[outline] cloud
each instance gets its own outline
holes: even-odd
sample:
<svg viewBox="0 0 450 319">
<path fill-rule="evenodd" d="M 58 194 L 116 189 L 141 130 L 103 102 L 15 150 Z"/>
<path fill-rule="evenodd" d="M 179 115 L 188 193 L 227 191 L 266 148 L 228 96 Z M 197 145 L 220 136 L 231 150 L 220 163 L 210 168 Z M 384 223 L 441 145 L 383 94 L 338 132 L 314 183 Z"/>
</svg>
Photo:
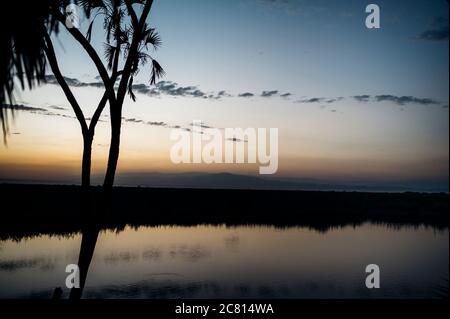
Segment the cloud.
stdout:
<svg viewBox="0 0 450 319">
<path fill-rule="evenodd" d="M 328 103 L 332 103 L 340 101 L 344 99 L 343 97 L 336 97 L 334 98 L 326 99 L 326 101 L 324 102 Z"/>
<path fill-rule="evenodd" d="M 189 123 L 189 127 L 183 127 L 179 125 L 171 125 L 165 122 L 161 121 L 146 121 L 141 119 L 135 118 L 130 118 L 122 117 L 122 120 L 127 123 L 140 124 L 161 127 L 171 129 L 181 129 L 188 132 L 193 132 L 201 134 L 205 134 L 205 132 L 203 131 L 196 131 L 191 128 L 194 126 L 194 123 Z M 199 127 L 202 129 L 211 129 L 215 127 L 207 125 L 204 123 L 199 123 L 201 124 L 195 123 L 197 127 Z"/>
<path fill-rule="evenodd" d="M 171 81 L 160 81 L 152 87 L 148 85 L 144 84 L 137 84 L 133 85 L 133 91 L 137 93 L 153 96 L 167 95 L 177 97 L 185 97 L 208 98 L 218 98 L 219 95 L 208 94 L 200 89 L 196 86 L 180 86 L 176 83 Z M 219 96 L 225 96 L 224 93 Z"/>
<path fill-rule="evenodd" d="M 55 105 L 52 105 L 48 107 L 56 110 L 68 110 L 64 107 L 63 107 Z"/>
<path fill-rule="evenodd" d="M 122 117 L 122 120 L 127 123 L 143 124 L 152 126 L 169 127 L 167 123 L 160 121 L 145 121 L 141 119 L 134 118 L 130 118 Z"/>
<path fill-rule="evenodd" d="M 305 99 L 294 101 L 297 103 L 317 103 L 321 102 L 321 99 L 319 98 L 307 98 L 309 99 Z"/>
<path fill-rule="evenodd" d="M 327 98 L 323 97 L 311 97 L 313 98 L 309 98 L 298 100 L 297 99 L 296 103 L 326 103 L 330 104 L 341 100 L 344 98 L 342 97 Z"/>
<path fill-rule="evenodd" d="M 389 94 L 385 94 L 381 95 L 377 95 L 373 96 L 369 95 L 356 95 L 351 97 L 359 102 L 367 102 L 371 101 L 376 102 L 392 102 L 399 105 L 413 104 L 428 105 L 436 105 L 441 103 L 437 101 L 429 98 L 420 98 L 412 96 L 397 96 Z"/>
<path fill-rule="evenodd" d="M 278 94 L 278 90 L 272 90 L 270 91 L 263 91 L 261 95 L 263 97 L 271 97 Z"/>
<path fill-rule="evenodd" d="M 17 111 L 23 111 L 35 114 L 39 114 L 49 116 L 54 116 L 68 118 L 74 118 L 76 117 L 65 114 L 53 112 L 41 107 L 36 107 L 27 105 L 19 104 L 3 104 L 3 108 L 12 110 Z"/>
<path fill-rule="evenodd" d="M 374 97 L 376 102 L 382 102 L 386 101 L 395 103 L 399 105 L 412 104 L 430 105 L 435 104 L 440 104 L 440 103 L 432 99 L 426 98 L 419 98 L 411 96 L 404 96 L 384 95 L 378 95 Z"/>
<path fill-rule="evenodd" d="M 96 82 L 83 82 L 75 78 L 64 77 L 64 79 L 69 86 L 76 87 L 90 87 L 103 88 L 104 86 L 103 82 L 100 81 Z M 45 81 L 47 84 L 58 85 L 59 85 L 58 81 L 54 75 L 46 75 L 45 77 Z"/>
<path fill-rule="evenodd" d="M 47 112 L 47 110 L 43 108 L 35 107 L 19 104 L 3 104 L 2 108 L 7 109 L 18 111 L 40 112 Z"/>
<path fill-rule="evenodd" d="M 368 102 L 370 100 L 371 96 L 369 95 L 355 95 L 357 96 L 352 96 L 352 98 L 359 102 Z"/>
<path fill-rule="evenodd" d="M 76 117 L 65 114 L 57 113 L 48 110 L 44 108 L 31 106 L 20 104 L 3 104 L 3 108 L 18 111 L 24 111 L 36 114 L 61 117 L 75 119 Z M 122 117 L 122 120 L 127 123 L 138 124 L 161 127 L 166 128 L 178 129 L 182 129 L 191 132 L 191 128 L 187 127 L 182 127 L 179 125 L 169 125 L 168 123 L 161 121 L 148 121 L 141 119 L 133 117 Z M 201 123 L 200 126 L 203 129 L 214 128 L 214 127 Z M 91 120 L 91 118 L 86 118 L 87 121 Z M 193 126 L 193 123 L 190 123 L 189 126 Z M 105 121 L 100 119 L 100 123 Z M 203 131 L 198 133 L 204 134 Z"/>
<path fill-rule="evenodd" d="M 190 126 L 194 126 L 194 125 L 201 128 L 205 129 L 214 128 L 211 126 L 207 125 L 203 123 L 190 123 Z"/>
<path fill-rule="evenodd" d="M 223 97 L 231 97 L 232 95 L 228 93 L 224 90 L 222 90 L 218 92 L 217 95 L 218 98 Z"/>
<path fill-rule="evenodd" d="M 203 91 L 196 86 L 180 86 L 178 83 L 170 81 L 161 81 L 152 86 L 142 83 L 133 85 L 133 92 L 150 96 L 159 96 L 164 95 L 176 97 L 187 97 L 209 99 L 215 100 L 233 96 L 223 89 L 217 92 L 211 92 L 207 93 Z M 429 105 L 442 104 L 439 102 L 429 98 L 420 98 L 412 96 L 398 96 L 387 94 L 371 96 L 371 95 L 363 94 L 350 97 L 359 102 L 392 102 L 399 105 L 414 104 Z M 343 97 L 312 97 L 296 100 L 295 103 L 318 104 L 331 104 L 343 100 Z M 69 86 L 80 87 L 90 87 L 103 88 L 103 82 L 83 82 L 74 78 L 64 77 Z M 277 95 L 282 98 L 289 98 L 293 93 L 286 93 L 280 94 L 278 90 L 264 90 L 259 97 L 267 98 L 272 97 Z M 46 80 L 48 84 L 53 84 L 58 85 L 56 78 L 52 75 L 47 75 Z M 254 97 L 256 94 L 249 92 L 244 92 L 237 95 L 237 97 L 246 98 Z M 67 117 L 69 116 L 55 113 L 53 114 L 47 110 L 43 109 L 39 110 L 34 109 L 34 111 L 45 112 L 46 115 L 57 115 Z M 22 110 L 33 111 L 32 107 L 22 105 L 17 108 Z M 56 110 L 65 110 L 64 108 L 56 106 L 49 106 Z M 139 120 L 133 119 L 124 119 L 128 122 L 134 122 Z M 442 23 L 443 18 L 436 20 L 435 24 Z M 448 36 L 448 26 L 447 28 L 447 38 Z"/>
<path fill-rule="evenodd" d="M 226 139 L 227 141 L 236 142 L 242 142 L 246 143 L 248 142 L 247 140 L 243 140 L 235 137 Z"/>
<path fill-rule="evenodd" d="M 132 89 L 134 93 L 157 97 L 164 95 L 176 97 L 188 97 L 218 100 L 222 98 L 230 97 L 234 96 L 225 90 L 221 90 L 214 92 L 206 92 L 195 86 L 181 86 L 177 83 L 172 81 L 159 81 L 153 87 L 144 83 L 137 84 L 133 84 Z M 104 85 L 102 81 L 94 82 L 84 82 L 75 78 L 63 77 L 68 85 L 74 87 L 85 87 L 104 88 Z M 279 94 L 279 90 L 268 90 L 262 92 L 260 96 L 263 97 L 271 97 Z M 55 85 L 59 85 L 54 75 L 46 75 L 46 84 Z M 247 98 L 256 96 L 250 92 L 245 92 L 237 95 L 239 97 Z M 280 97 L 286 98 L 292 95 L 291 93 L 285 93 L 280 95 Z M 96 81 L 99 77 L 95 77 Z"/>
<path fill-rule="evenodd" d="M 449 39 L 449 28 L 447 27 L 442 27 L 439 29 L 429 30 L 425 31 L 419 35 L 419 39 L 423 40 L 434 41 L 445 41 Z"/>
<path fill-rule="evenodd" d="M 286 12 L 286 13 L 290 15 L 294 15 L 299 13 L 299 5 L 300 5 L 299 1 L 293 0 L 257 0 L 257 2 L 263 5 L 263 6 L 272 10 L 274 9 L 278 10 L 282 10 Z"/>
<path fill-rule="evenodd" d="M 149 121 L 145 123 L 148 125 L 154 126 L 158 126 L 167 127 L 168 126 L 167 123 L 163 122 Z"/>
<path fill-rule="evenodd" d="M 206 93 L 202 91 L 195 86 L 180 86 L 176 83 L 171 81 L 160 81 L 154 86 L 150 86 L 146 84 L 134 84 L 132 87 L 133 91 L 137 93 L 153 96 L 158 96 L 162 94 L 173 96 L 194 97 L 200 97 L 204 98 L 208 97 Z M 104 85 L 102 81 L 94 82 L 83 82 L 75 78 L 63 77 L 68 85 L 74 87 L 87 87 L 104 88 Z M 59 85 L 54 75 L 46 75 L 46 83 L 50 84 Z"/>
<path fill-rule="evenodd" d="M 449 23 L 448 18 L 444 17 L 436 17 L 432 25 L 431 29 L 426 30 L 420 34 L 419 34 L 418 38 L 421 40 L 432 41 L 447 41 L 449 38 Z"/>
<path fill-rule="evenodd" d="M 122 119 L 126 122 L 137 123 L 144 123 L 144 121 L 139 119 L 131 118 L 124 118 Z"/>
<path fill-rule="evenodd" d="M 152 92 L 152 91 L 147 85 L 143 84 L 134 84 L 132 87 L 133 91 L 137 93 L 145 94 L 149 94 L 151 95 L 152 93 L 159 94 L 156 92 Z"/>
<path fill-rule="evenodd" d="M 373 96 L 365 94 L 361 95 L 355 95 L 349 97 L 359 102 L 363 103 L 372 102 L 390 102 L 394 103 L 398 105 L 417 104 L 424 105 L 435 105 L 442 104 L 438 101 L 430 98 L 422 98 L 411 96 L 399 96 L 388 94 L 377 95 Z M 313 97 L 311 98 L 306 98 L 299 100 L 295 101 L 295 103 L 314 103 L 331 104 L 340 101 L 344 99 L 344 97 L 334 97 L 330 98 L 324 97 Z"/>
<path fill-rule="evenodd" d="M 177 83 L 169 81 L 161 81 L 157 83 L 156 84 L 156 89 L 155 91 L 161 94 L 164 94 L 172 96 L 184 96 L 199 97 L 203 97 L 207 94 L 206 93 L 202 91 L 195 86 L 179 86 Z"/>
</svg>

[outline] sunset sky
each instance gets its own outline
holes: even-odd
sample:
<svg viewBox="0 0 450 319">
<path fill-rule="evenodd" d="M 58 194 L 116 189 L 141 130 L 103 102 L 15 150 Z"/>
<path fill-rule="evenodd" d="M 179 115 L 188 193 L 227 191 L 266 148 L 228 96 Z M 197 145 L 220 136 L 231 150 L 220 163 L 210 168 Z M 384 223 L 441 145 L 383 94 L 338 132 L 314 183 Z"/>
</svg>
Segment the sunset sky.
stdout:
<svg viewBox="0 0 450 319">
<path fill-rule="evenodd" d="M 244 0 L 212 1 L 156 0 L 151 11 L 150 24 L 158 29 L 163 42 L 162 47 L 152 54 L 165 69 L 166 75 L 157 86 L 149 86 L 149 68 L 143 68 L 134 83 L 141 84 L 136 103 L 127 98 L 124 107 L 124 120 L 118 173 L 230 172 L 257 176 L 258 172 L 256 165 L 242 164 L 173 164 L 170 160 L 170 126 L 189 127 L 193 120 L 201 120 L 208 126 L 219 128 L 234 127 L 279 128 L 279 168 L 275 177 L 309 178 L 335 182 L 436 183 L 448 189 L 449 148 L 449 90 L 448 4 L 446 0 L 420 1 L 382 1 Z M 82 140 L 79 124 L 61 89 L 50 81 L 36 89 L 16 92 L 17 104 L 24 106 L 15 113 L 7 145 L 0 145 L 0 181 L 27 181 L 80 183 Z M 104 91 L 96 86 L 98 73 L 86 54 L 62 27 L 60 34 L 53 39 L 63 74 L 71 80 L 72 88 L 87 117 L 91 115 Z M 106 109 L 95 135 L 92 174 L 102 176 L 106 162 L 109 142 L 109 117 Z M 365 28 L 365 6 L 374 2 L 381 7 L 381 29 Z M 103 57 L 104 32 L 99 18 L 93 33 L 93 44 Z M 84 19 L 80 26 L 84 33 L 90 23 Z"/>
</svg>

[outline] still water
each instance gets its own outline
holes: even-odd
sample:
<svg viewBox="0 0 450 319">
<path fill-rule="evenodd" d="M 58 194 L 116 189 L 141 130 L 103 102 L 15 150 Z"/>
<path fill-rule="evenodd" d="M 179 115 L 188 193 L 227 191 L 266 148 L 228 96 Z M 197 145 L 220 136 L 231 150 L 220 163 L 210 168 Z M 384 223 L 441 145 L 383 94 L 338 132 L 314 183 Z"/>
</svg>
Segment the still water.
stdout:
<svg viewBox="0 0 450 319">
<path fill-rule="evenodd" d="M 278 228 L 267 226 L 204 226 L 186 227 L 170 226 L 129 228 L 119 231 L 106 230 L 99 233 L 82 298 L 319 298 L 410 298 L 437 297 L 437 291 L 444 286 L 448 289 L 449 259 L 449 231 L 422 227 L 408 227 L 394 228 L 383 225 L 364 224 L 356 227 L 351 226 L 332 229 L 325 232 L 300 227 Z M 19 240 L 0 240 L 0 298 L 50 298 L 55 287 L 63 288 L 63 298 L 68 298 L 69 291 L 65 286 L 65 269 L 68 264 L 77 263 L 80 250 L 81 234 L 66 237 L 45 235 Z M 367 289 L 365 285 L 365 267 L 369 264 L 377 264 L 381 271 L 381 289 Z"/>
</svg>

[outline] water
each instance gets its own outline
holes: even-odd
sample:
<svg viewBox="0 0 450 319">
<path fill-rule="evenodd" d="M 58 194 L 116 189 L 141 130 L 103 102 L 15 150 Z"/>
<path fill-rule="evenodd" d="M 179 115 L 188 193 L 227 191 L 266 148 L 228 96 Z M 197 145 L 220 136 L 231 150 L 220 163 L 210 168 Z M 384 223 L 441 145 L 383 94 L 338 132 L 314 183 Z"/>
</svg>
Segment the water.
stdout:
<svg viewBox="0 0 450 319">
<path fill-rule="evenodd" d="M 324 232 L 300 227 L 278 228 L 267 226 L 241 226 L 237 227 L 211 226 L 180 227 L 174 226 L 127 228 L 118 232 L 108 230 L 99 232 L 82 298 L 327 298 L 421 298 L 436 297 L 436 290 L 441 286 L 448 286 L 449 248 L 449 231 L 423 227 L 408 227 L 394 228 L 383 225 L 363 224 L 362 226 L 337 228 Z M 0 298 L 50 298 L 55 287 L 63 287 L 63 298 L 68 298 L 69 291 L 65 286 L 66 264 L 77 263 L 80 250 L 81 234 L 71 236 L 57 236 L 43 235 L 18 241 L 8 240 L 0 241 Z M 379 265 L 381 272 L 381 289 L 368 289 L 365 285 L 365 266 L 373 263 Z"/>
</svg>

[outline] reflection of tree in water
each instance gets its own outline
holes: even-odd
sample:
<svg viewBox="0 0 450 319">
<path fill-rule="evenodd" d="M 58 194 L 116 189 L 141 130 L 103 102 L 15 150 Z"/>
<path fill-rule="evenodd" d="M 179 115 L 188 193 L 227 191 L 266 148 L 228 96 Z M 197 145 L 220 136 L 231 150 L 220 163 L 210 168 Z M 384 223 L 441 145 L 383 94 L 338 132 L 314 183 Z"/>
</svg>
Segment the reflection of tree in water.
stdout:
<svg viewBox="0 0 450 319">
<path fill-rule="evenodd" d="M 156 261 L 161 259 L 162 255 L 163 254 L 161 250 L 156 248 L 151 248 L 153 249 L 144 250 L 146 251 L 142 252 L 142 257 L 144 260 L 151 261 Z"/>
<path fill-rule="evenodd" d="M 211 256 L 211 252 L 204 247 L 203 247 L 199 245 L 192 246 L 184 245 L 179 245 L 171 248 L 169 252 L 169 256 L 172 258 L 181 258 L 188 261 L 195 262 L 201 259 Z"/>
<path fill-rule="evenodd" d="M 38 268 L 41 270 L 46 271 L 53 270 L 55 267 L 54 261 L 50 258 L 40 257 L 34 258 L 26 258 L 10 260 L 0 260 L 0 271 L 7 271 L 11 272 L 16 271 L 27 268 Z"/>
<path fill-rule="evenodd" d="M 112 252 L 107 255 L 103 259 L 105 263 L 110 264 L 116 264 L 120 262 L 124 262 L 127 263 L 137 261 L 139 257 L 138 254 L 132 252 L 124 251 L 123 251 L 118 253 Z"/>
<path fill-rule="evenodd" d="M 100 228 L 97 223 L 92 223 L 84 227 L 82 231 L 82 237 L 79 257 L 78 261 L 79 273 L 80 284 L 80 288 L 72 288 L 69 299 L 79 299 L 81 298 L 86 281 L 90 264 L 93 256 Z"/>
<path fill-rule="evenodd" d="M 240 243 L 240 239 L 239 235 L 235 234 L 233 234 L 224 238 L 225 245 L 228 249 L 232 251 L 236 251 Z"/>
</svg>

